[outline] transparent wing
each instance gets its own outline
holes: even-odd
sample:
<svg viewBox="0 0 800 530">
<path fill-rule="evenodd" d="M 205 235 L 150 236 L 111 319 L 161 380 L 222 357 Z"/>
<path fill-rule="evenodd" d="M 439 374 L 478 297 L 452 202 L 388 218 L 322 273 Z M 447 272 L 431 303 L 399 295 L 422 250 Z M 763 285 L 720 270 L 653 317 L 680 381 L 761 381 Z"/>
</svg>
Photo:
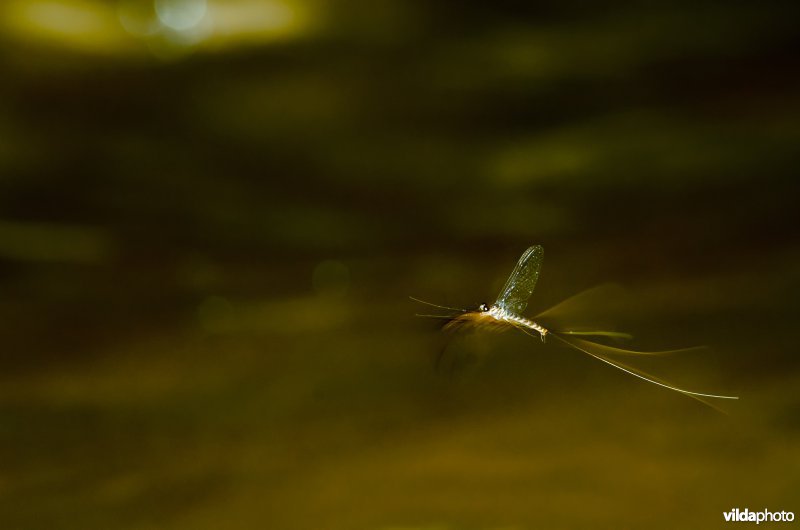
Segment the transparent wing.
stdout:
<svg viewBox="0 0 800 530">
<path fill-rule="evenodd" d="M 499 307 L 514 314 L 522 314 L 535 287 L 543 259 L 543 247 L 538 244 L 527 249 L 519 260 L 495 303 Z"/>
<path fill-rule="evenodd" d="M 538 323 L 544 325 L 548 330 L 570 335 L 599 336 L 609 337 L 613 339 L 631 339 L 630 334 L 619 332 L 615 323 L 621 319 L 626 319 L 627 307 L 632 305 L 626 292 L 622 287 L 612 284 L 604 284 L 581 292 L 544 311 L 532 318 Z"/>
</svg>

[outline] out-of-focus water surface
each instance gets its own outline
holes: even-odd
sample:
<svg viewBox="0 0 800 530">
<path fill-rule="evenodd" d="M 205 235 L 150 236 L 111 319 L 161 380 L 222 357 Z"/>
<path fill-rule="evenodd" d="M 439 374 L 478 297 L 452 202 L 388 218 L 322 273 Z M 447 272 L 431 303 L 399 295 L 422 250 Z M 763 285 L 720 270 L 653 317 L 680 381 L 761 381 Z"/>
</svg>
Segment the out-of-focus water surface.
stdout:
<svg viewBox="0 0 800 530">
<path fill-rule="evenodd" d="M 790 2 L 539 2 L 535 3 L 312 0 L 8 0 L 0 8 L 0 519 L 6 529 L 362 529 L 723 528 L 723 510 L 800 510 L 800 377 L 797 342 L 800 290 L 797 159 L 800 130 L 797 6 Z M 725 416 L 681 395 L 646 384 L 578 353 L 522 335 L 473 333 L 452 342 L 437 373 L 433 362 L 444 341 L 434 321 L 415 319 L 410 295 L 458 307 L 492 300 L 521 252 L 535 242 L 545 246 L 547 258 L 528 315 L 594 285 L 611 281 L 627 287 L 626 303 L 603 299 L 585 310 L 615 317 L 637 337 L 630 346 L 650 350 L 706 343 L 713 351 L 695 357 L 656 361 L 652 369 L 689 388 L 741 395 Z"/>
</svg>

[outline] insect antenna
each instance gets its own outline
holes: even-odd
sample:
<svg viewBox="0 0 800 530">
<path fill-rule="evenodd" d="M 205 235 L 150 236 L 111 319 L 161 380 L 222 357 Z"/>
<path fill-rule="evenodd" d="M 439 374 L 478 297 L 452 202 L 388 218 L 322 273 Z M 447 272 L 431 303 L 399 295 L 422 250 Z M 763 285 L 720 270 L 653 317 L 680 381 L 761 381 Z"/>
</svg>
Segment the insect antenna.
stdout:
<svg viewBox="0 0 800 530">
<path fill-rule="evenodd" d="M 429 302 L 413 297 L 409 296 L 409 299 L 429 306 L 458 312 L 463 313 L 467 312 L 467 309 L 449 307 L 436 304 Z"/>
</svg>

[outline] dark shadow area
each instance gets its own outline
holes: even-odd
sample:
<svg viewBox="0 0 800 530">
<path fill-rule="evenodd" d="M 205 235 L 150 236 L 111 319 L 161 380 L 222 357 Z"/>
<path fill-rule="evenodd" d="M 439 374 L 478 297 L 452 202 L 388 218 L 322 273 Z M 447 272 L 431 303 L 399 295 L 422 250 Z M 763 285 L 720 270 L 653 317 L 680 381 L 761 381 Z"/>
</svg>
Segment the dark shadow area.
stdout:
<svg viewBox="0 0 800 530">
<path fill-rule="evenodd" d="M 794 332 L 800 312 L 799 188 L 800 94 L 798 6 L 791 2 L 456 2 L 316 0 L 58 0 L 10 0 L 0 5 L 0 377 L 0 517 L 3 527 L 26 529 L 348 529 L 717 528 L 731 508 L 799 511 L 800 365 Z M 459 307 L 492 301 L 522 251 L 533 243 L 545 246 L 545 260 L 529 316 L 593 285 L 612 281 L 625 287 L 625 300 L 600 299 L 587 308 L 635 335 L 632 348 L 656 350 L 706 344 L 710 350 L 697 357 L 658 360 L 652 369 L 685 386 L 741 395 L 725 416 L 684 397 L 629 377 L 575 351 L 520 334 L 465 333 L 446 348 L 447 371 L 433 368 L 445 339 L 408 296 Z"/>
</svg>

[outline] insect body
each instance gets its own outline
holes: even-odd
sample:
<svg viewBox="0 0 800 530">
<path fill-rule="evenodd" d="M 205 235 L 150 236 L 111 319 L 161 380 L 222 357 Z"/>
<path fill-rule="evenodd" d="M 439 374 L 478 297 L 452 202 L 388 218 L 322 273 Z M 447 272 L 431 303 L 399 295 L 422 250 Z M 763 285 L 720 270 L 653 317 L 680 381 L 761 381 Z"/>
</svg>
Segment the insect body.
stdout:
<svg viewBox="0 0 800 530">
<path fill-rule="evenodd" d="M 445 325 L 444 329 L 448 331 L 455 331 L 460 328 L 473 327 L 481 327 L 494 328 L 498 330 L 509 329 L 513 327 L 530 330 L 538 333 L 543 342 L 549 332 L 546 328 L 529 319 L 510 312 L 497 305 L 489 305 L 485 303 L 479 306 L 477 311 L 468 311 L 454 317 Z"/>
<path fill-rule="evenodd" d="M 475 310 L 461 309 L 437 305 L 414 298 L 413 300 L 438 308 L 455 312 L 448 315 L 417 315 L 443 319 L 447 321 L 444 326 L 444 331 L 458 331 L 473 327 L 477 328 L 501 331 L 512 329 L 517 329 L 529 335 L 539 336 L 543 342 L 546 336 L 552 336 L 568 346 L 591 356 L 607 364 L 645 381 L 692 397 L 712 406 L 705 398 L 724 399 L 738 399 L 738 397 L 695 392 L 676 387 L 620 361 L 619 356 L 641 356 L 660 355 L 693 349 L 665 351 L 661 352 L 642 352 L 621 349 L 590 341 L 576 338 L 576 336 L 597 336 L 617 338 L 632 338 L 628 334 L 604 330 L 551 330 L 531 319 L 522 316 L 538 279 L 543 258 L 543 247 L 538 244 L 527 249 L 520 258 L 497 299 L 493 304 L 482 303 Z M 538 315 L 541 316 L 552 311 L 552 309 Z"/>
</svg>

